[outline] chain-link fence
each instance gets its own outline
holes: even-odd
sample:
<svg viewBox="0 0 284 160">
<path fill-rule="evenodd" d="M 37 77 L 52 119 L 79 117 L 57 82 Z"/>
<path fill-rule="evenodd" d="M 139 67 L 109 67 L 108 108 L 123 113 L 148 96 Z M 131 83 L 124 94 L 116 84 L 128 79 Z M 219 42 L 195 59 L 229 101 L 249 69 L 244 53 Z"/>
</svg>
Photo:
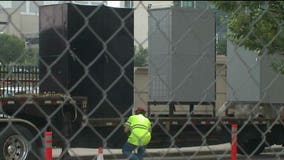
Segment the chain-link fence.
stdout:
<svg viewBox="0 0 284 160">
<path fill-rule="evenodd" d="M 54 159 L 83 159 L 85 155 L 90 159 L 96 159 L 98 147 L 103 147 L 105 157 L 111 159 L 125 159 L 130 158 L 123 155 L 121 149 L 127 141 L 129 134 L 124 132 L 125 123 L 139 105 L 144 107 L 151 122 L 151 140 L 147 147 L 144 155 L 145 159 L 235 159 L 233 152 L 235 146 L 241 159 L 281 159 L 284 141 L 283 110 L 284 97 L 283 56 L 283 37 L 284 3 L 279 1 L 119 1 L 0 1 L 0 58 L 1 68 L 0 145 L 0 159 L 7 160 L 44 159 L 46 155 L 45 132 L 51 130 Z M 121 7 L 113 7 L 111 3 L 117 3 Z M 230 144 L 237 141 L 237 146 Z M 231 128 L 232 124 L 239 128 Z M 232 131 L 237 133 L 233 136 Z M 138 150 L 132 153 L 137 154 Z"/>
</svg>

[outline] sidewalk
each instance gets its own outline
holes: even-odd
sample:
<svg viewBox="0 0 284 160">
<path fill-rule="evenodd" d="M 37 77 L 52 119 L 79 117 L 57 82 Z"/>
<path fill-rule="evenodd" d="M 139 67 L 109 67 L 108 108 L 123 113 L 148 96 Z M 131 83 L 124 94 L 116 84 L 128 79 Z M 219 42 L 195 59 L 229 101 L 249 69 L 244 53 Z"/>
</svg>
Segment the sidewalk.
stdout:
<svg viewBox="0 0 284 160">
<path fill-rule="evenodd" d="M 168 148 L 154 149 L 150 148 L 146 149 L 145 156 L 145 160 L 152 160 L 150 159 L 156 160 L 160 158 L 158 157 L 167 157 L 167 159 L 172 159 L 169 157 L 173 157 L 174 160 L 180 160 L 175 158 L 180 157 L 188 157 L 192 156 L 195 159 L 206 159 L 206 157 L 215 156 L 220 156 L 225 157 L 231 154 L 231 145 L 230 143 L 215 145 L 214 145 L 206 146 L 187 147 L 177 148 Z M 98 149 L 88 148 L 72 148 L 68 150 L 70 151 L 69 152 L 72 157 L 96 157 L 98 153 Z M 104 148 L 103 151 L 104 157 L 107 159 L 123 159 L 121 149 L 112 149 Z M 268 147 L 262 152 L 265 153 L 271 153 L 280 152 L 284 150 L 282 146 L 278 145 L 274 145 L 270 147 Z M 61 152 L 61 149 L 53 149 L 53 157 L 55 158 L 59 156 Z"/>
<path fill-rule="evenodd" d="M 212 154 L 223 154 L 221 153 L 228 154 L 230 151 L 230 147 L 231 147 L 229 143 L 224 144 L 207 146 L 188 147 L 176 148 L 160 148 L 154 149 L 150 148 L 146 149 L 145 156 L 146 157 L 160 156 L 171 155 L 171 156 L 187 154 L 205 155 Z M 98 152 L 98 149 L 88 148 L 70 148 L 69 151 L 70 155 L 75 157 L 88 156 L 96 156 Z M 112 149 L 104 148 L 103 151 L 104 156 L 109 157 L 121 157 L 122 155 L 121 149 Z M 55 158 L 59 156 L 61 152 L 61 149 L 53 149 L 53 157 L 56 157 Z"/>
</svg>

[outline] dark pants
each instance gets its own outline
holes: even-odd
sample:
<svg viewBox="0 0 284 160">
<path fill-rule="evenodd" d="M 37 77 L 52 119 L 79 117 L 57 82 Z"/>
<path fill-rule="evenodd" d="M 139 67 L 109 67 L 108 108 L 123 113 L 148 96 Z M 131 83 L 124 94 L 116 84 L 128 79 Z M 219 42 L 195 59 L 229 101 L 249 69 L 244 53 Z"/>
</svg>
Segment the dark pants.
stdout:
<svg viewBox="0 0 284 160">
<path fill-rule="evenodd" d="M 143 157 L 145 150 L 146 147 L 144 146 L 136 146 L 132 144 L 131 144 L 128 142 L 126 142 L 123 147 L 122 150 L 123 155 L 124 155 L 130 160 L 143 160 Z M 137 149 L 137 152 L 135 153 L 132 152 L 136 149 Z"/>
</svg>

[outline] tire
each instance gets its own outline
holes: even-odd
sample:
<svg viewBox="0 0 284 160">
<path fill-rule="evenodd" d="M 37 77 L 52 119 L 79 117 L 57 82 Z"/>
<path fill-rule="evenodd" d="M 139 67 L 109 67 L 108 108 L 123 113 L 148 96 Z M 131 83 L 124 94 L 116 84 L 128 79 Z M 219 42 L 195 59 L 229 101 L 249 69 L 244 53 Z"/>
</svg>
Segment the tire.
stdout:
<svg viewBox="0 0 284 160">
<path fill-rule="evenodd" d="M 4 127 L 0 133 L 0 159 L 3 160 L 34 160 L 41 159 L 42 157 L 42 151 L 41 153 L 42 148 L 42 144 L 40 140 L 33 140 L 33 139 L 35 135 L 29 130 L 27 128 L 20 125 L 13 125 L 13 128 L 12 126 Z"/>
</svg>

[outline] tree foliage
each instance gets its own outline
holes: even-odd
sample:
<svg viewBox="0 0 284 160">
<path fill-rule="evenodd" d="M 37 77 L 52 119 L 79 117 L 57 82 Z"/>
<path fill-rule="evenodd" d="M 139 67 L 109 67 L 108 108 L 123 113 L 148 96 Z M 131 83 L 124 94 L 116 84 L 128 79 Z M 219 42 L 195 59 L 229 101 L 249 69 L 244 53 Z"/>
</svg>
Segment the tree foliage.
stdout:
<svg viewBox="0 0 284 160">
<path fill-rule="evenodd" d="M 284 54 L 284 32 L 283 28 L 284 20 L 284 1 L 216 1 L 213 2 L 218 9 L 223 11 L 228 15 L 227 22 L 230 33 L 228 33 L 228 38 L 240 46 L 244 46 L 246 48 L 250 50 L 258 51 L 260 55 L 265 53 L 272 54 L 277 53 Z"/>
<path fill-rule="evenodd" d="M 226 46 L 227 42 L 227 39 L 223 38 L 221 39 L 219 39 L 219 41 L 216 45 L 216 53 L 219 55 L 226 55 L 227 44 Z"/>
<path fill-rule="evenodd" d="M 36 65 L 37 63 L 38 53 L 37 49 L 31 48 L 25 48 L 25 41 L 13 35 L 4 34 L 0 34 L 0 60 L 1 64 L 7 64 L 5 65 L 11 64 L 30 65 Z"/>
<path fill-rule="evenodd" d="M 39 57 L 38 48 L 25 48 L 24 53 L 24 54 L 20 60 L 19 61 L 20 64 L 27 65 L 38 65 L 38 59 Z"/>
<path fill-rule="evenodd" d="M 134 66 L 137 67 L 143 67 L 148 65 L 148 60 L 147 62 L 148 54 L 148 50 L 144 48 L 140 45 L 138 47 L 136 46 L 134 47 L 135 51 L 134 62 Z"/>
<path fill-rule="evenodd" d="M 22 55 L 24 51 L 25 45 L 24 41 L 23 41 L 17 37 L 13 35 L 4 34 L 0 34 L 0 59 L 2 64 L 10 64 L 17 61 L 16 60 Z"/>
</svg>

